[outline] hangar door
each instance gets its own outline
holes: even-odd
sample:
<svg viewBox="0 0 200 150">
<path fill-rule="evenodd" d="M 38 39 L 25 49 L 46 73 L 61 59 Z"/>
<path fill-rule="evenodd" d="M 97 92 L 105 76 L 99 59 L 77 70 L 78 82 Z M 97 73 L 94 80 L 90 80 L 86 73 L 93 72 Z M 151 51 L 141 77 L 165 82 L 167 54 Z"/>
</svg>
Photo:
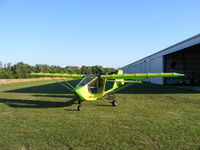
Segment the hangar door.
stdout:
<svg viewBox="0 0 200 150">
<path fill-rule="evenodd" d="M 164 56 L 164 71 L 167 72 L 172 72 L 183 73 L 187 75 L 185 77 L 177 78 L 165 78 L 164 83 L 167 84 L 176 84 L 195 85 L 200 85 L 200 44 L 197 45 L 183 49 L 178 51 Z"/>
</svg>

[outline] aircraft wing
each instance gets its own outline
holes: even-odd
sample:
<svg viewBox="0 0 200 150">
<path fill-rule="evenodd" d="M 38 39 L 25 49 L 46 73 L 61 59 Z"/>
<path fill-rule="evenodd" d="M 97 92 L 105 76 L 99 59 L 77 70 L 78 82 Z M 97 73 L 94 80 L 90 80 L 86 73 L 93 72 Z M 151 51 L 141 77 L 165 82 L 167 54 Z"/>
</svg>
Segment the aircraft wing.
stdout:
<svg viewBox="0 0 200 150">
<path fill-rule="evenodd" d="M 134 74 L 119 74 L 105 75 L 101 75 L 101 78 L 108 79 L 145 79 L 155 77 L 180 77 L 184 76 L 184 74 L 174 73 L 138 73 Z"/>
<path fill-rule="evenodd" d="M 43 77 L 59 77 L 68 78 L 77 79 L 81 79 L 85 76 L 84 75 L 80 74 L 66 74 L 52 73 L 31 73 L 30 76 Z"/>
</svg>

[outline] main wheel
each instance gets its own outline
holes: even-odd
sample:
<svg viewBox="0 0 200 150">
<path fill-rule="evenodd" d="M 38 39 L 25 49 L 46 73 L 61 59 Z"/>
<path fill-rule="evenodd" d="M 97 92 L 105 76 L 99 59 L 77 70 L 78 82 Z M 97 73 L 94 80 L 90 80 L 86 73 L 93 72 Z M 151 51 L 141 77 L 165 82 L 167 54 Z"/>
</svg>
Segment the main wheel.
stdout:
<svg viewBox="0 0 200 150">
<path fill-rule="evenodd" d="M 116 101 L 112 101 L 112 106 L 117 106 L 117 102 Z"/>
<path fill-rule="evenodd" d="M 83 110 L 82 109 L 82 106 L 78 106 L 77 109 L 79 111 Z"/>
</svg>

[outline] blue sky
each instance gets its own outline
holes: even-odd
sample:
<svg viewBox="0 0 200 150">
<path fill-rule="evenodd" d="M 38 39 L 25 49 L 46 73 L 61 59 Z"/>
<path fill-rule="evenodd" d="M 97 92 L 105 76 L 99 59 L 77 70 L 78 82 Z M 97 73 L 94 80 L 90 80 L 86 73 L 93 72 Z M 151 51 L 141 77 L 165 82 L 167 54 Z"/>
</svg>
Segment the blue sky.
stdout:
<svg viewBox="0 0 200 150">
<path fill-rule="evenodd" d="M 65 66 L 68 65 L 78 66 L 87 65 L 101 65 L 105 67 L 120 67 L 130 63 L 188 38 L 199 33 L 200 21 L 199 17 L 200 15 L 200 0 L 0 0 L 0 61 L 4 63 L 10 62 L 13 64 L 17 62 L 22 61 L 32 65 L 37 64 L 44 64 Z"/>
</svg>

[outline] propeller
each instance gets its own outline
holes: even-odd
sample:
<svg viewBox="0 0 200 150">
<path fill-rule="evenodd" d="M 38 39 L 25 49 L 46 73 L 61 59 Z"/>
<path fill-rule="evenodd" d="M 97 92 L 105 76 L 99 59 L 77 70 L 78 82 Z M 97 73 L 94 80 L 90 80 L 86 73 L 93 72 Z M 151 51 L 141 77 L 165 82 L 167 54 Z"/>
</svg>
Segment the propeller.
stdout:
<svg viewBox="0 0 200 150">
<path fill-rule="evenodd" d="M 94 66 L 95 68 L 99 73 L 99 74 L 103 75 L 107 74 L 111 75 L 109 74 L 116 74 L 117 72 L 118 71 L 110 72 L 112 73 L 104 72 L 100 69 L 99 68 L 98 66 Z"/>
<path fill-rule="evenodd" d="M 94 66 L 98 73 L 99 71 L 99 74 L 104 74 L 106 73 L 102 73 L 104 72 L 102 70 L 97 67 L 99 66 Z"/>
</svg>

